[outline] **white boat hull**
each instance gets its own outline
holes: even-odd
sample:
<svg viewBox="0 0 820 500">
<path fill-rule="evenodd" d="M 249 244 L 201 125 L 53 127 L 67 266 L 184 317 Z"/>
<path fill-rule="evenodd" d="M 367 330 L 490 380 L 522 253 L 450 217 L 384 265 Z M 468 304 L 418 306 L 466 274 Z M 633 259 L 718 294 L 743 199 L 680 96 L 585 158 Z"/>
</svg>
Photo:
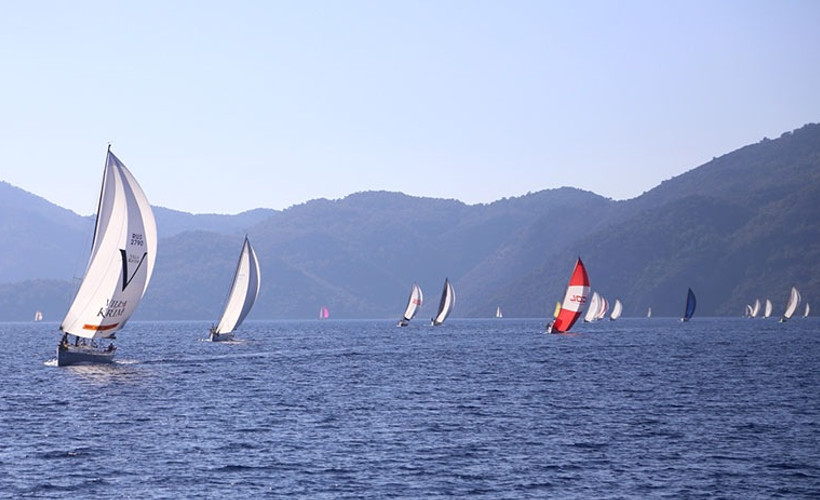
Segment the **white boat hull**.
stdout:
<svg viewBox="0 0 820 500">
<path fill-rule="evenodd" d="M 80 364 L 95 364 L 112 363 L 116 349 L 112 346 L 109 348 L 101 348 L 81 345 L 75 346 L 67 346 L 62 344 L 57 346 L 57 366 L 66 366 Z"/>
<path fill-rule="evenodd" d="M 226 341 L 230 341 L 234 339 L 234 335 L 233 332 L 226 333 L 222 333 L 210 332 L 209 341 L 214 342 Z"/>
</svg>

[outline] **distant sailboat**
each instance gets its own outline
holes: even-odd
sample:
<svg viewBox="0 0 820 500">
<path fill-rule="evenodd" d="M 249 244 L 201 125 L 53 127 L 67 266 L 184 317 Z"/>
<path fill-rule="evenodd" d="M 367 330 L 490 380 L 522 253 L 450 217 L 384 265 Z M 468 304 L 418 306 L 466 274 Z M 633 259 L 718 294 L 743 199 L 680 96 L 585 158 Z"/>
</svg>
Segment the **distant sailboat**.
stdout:
<svg viewBox="0 0 820 500">
<path fill-rule="evenodd" d="M 785 311 L 783 315 L 780 319 L 780 322 L 784 322 L 792 317 L 794 313 L 798 307 L 801 301 L 801 296 L 798 290 L 793 286 L 791 288 Z"/>
<path fill-rule="evenodd" d="M 498 306 L 496 312 L 495 317 L 498 318 L 503 318 L 503 314 L 500 306 Z"/>
<path fill-rule="evenodd" d="M 681 321 L 689 321 L 693 315 L 695 311 L 696 305 L 696 300 L 695 295 L 689 287 L 688 291 L 685 311 L 684 315 L 681 319 Z"/>
<path fill-rule="evenodd" d="M 327 307 L 323 305 L 320 309 L 319 314 L 319 319 L 328 319 L 329 317 L 329 311 Z"/>
<path fill-rule="evenodd" d="M 651 318 L 652 316 L 652 309 L 653 308 L 649 307 L 647 313 L 647 318 Z"/>
<path fill-rule="evenodd" d="M 597 291 L 592 293 L 592 295 L 590 300 L 586 307 L 586 312 L 584 316 L 584 322 L 591 322 L 596 320 L 598 313 L 600 309 L 601 302 L 601 298 Z"/>
<path fill-rule="evenodd" d="M 579 257 L 570 278 L 560 310 L 554 321 L 547 324 L 547 333 L 563 333 L 569 330 L 572 326 L 582 314 L 587 304 L 590 290 L 590 281 L 582 261 Z"/>
<path fill-rule="evenodd" d="M 453 310 L 455 302 L 455 295 L 454 290 L 448 279 L 446 277 L 443 289 L 437 314 L 431 320 L 431 326 L 437 326 L 442 324 Z"/>
<path fill-rule="evenodd" d="M 108 149 L 90 259 L 79 289 L 59 329 L 64 332 L 57 350 L 57 365 L 62 366 L 79 363 L 112 363 L 115 350 L 113 342 L 104 347 L 96 342 L 100 339 L 115 339 L 115 333 L 124 326 L 137 307 L 148 285 L 156 258 L 157 230 L 150 204 L 136 180 L 121 161 Z M 72 343 L 69 336 L 75 337 Z"/>
<path fill-rule="evenodd" d="M 210 329 L 209 341 L 217 341 L 232 340 L 234 336 L 234 331 L 239 327 L 250 311 L 258 295 L 260 287 L 260 271 L 258 258 L 246 235 L 237 265 L 228 298 L 217 326 Z"/>
<path fill-rule="evenodd" d="M 771 300 L 767 298 L 765 302 L 763 319 L 764 318 L 769 318 L 771 315 L 773 310 L 773 306 Z"/>
<path fill-rule="evenodd" d="M 408 299 L 405 311 L 401 320 L 399 321 L 397 326 L 403 327 L 408 325 L 410 321 L 416 314 L 423 302 L 423 295 L 419 286 L 415 282 L 412 286 Z"/>
<path fill-rule="evenodd" d="M 755 318 L 760 312 L 761 307 L 761 303 L 759 299 L 756 299 L 754 305 L 751 310 L 750 314 L 752 318 Z"/>
<path fill-rule="evenodd" d="M 616 299 L 616 300 L 611 313 L 610 318 L 611 321 L 617 320 L 620 317 L 622 313 L 622 304 L 619 299 Z"/>
<path fill-rule="evenodd" d="M 559 301 L 557 301 L 553 313 L 553 318 L 557 318 L 560 312 L 561 308 L 561 302 Z"/>
<path fill-rule="evenodd" d="M 604 318 L 609 308 L 609 303 L 605 297 L 601 296 L 601 300 L 600 300 L 597 313 L 595 317 L 596 321 Z"/>
<path fill-rule="evenodd" d="M 43 317 L 42 312 L 39 310 L 38 309 L 35 313 L 34 320 L 36 322 L 42 321 Z"/>
<path fill-rule="evenodd" d="M 803 316 L 804 317 L 808 317 L 810 313 L 810 306 L 808 302 L 805 305 L 805 310 Z"/>
</svg>

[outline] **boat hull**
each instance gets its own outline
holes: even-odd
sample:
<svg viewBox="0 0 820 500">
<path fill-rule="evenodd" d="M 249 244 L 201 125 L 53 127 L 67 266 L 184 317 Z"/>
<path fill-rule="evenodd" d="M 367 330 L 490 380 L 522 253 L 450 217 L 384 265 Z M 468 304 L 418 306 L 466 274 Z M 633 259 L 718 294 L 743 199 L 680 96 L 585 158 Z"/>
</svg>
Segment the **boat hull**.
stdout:
<svg viewBox="0 0 820 500">
<path fill-rule="evenodd" d="M 210 332 L 209 341 L 213 342 L 230 341 L 234 339 L 234 335 L 232 332 L 228 333 L 222 333 Z"/>
<path fill-rule="evenodd" d="M 66 366 L 80 364 L 105 364 L 112 363 L 116 349 L 100 348 L 88 346 L 71 346 L 59 345 L 57 348 L 57 366 Z"/>
</svg>

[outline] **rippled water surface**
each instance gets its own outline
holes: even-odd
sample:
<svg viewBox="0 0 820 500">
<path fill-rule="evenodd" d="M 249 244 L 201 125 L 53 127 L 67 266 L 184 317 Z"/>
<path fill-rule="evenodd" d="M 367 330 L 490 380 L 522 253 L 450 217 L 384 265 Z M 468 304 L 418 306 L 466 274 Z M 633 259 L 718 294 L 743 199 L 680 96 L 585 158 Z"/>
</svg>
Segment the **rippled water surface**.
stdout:
<svg viewBox="0 0 820 500">
<path fill-rule="evenodd" d="M 706 498 L 799 498 L 820 496 L 820 318 L 796 319 L 782 325 L 770 320 L 696 318 L 686 325 L 672 319 L 629 319 L 577 325 L 575 335 L 544 335 L 540 320 L 453 320 L 435 329 L 419 321 L 399 330 L 392 320 L 247 322 L 232 343 L 205 343 L 208 322 L 132 322 L 119 336 L 117 361 L 113 366 L 55 367 L 54 356 L 59 336 L 56 323 L 0 323 L 6 347 L 0 354 L 3 387 L 0 405 L 0 496 L 23 497 L 124 496 L 134 498 L 204 497 L 415 498 Z"/>
</svg>

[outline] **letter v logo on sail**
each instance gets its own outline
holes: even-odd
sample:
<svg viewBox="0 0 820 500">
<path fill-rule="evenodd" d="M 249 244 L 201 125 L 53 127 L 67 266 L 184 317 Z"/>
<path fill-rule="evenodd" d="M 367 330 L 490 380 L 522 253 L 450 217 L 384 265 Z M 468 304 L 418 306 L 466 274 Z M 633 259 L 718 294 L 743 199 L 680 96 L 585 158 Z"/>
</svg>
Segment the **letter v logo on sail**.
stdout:
<svg viewBox="0 0 820 500">
<path fill-rule="evenodd" d="M 147 256 L 147 252 L 145 252 L 130 277 L 128 275 L 128 259 L 126 250 L 120 249 L 122 261 L 123 277 L 122 291 L 126 291 L 125 290 L 141 266 Z"/>
</svg>

